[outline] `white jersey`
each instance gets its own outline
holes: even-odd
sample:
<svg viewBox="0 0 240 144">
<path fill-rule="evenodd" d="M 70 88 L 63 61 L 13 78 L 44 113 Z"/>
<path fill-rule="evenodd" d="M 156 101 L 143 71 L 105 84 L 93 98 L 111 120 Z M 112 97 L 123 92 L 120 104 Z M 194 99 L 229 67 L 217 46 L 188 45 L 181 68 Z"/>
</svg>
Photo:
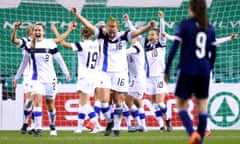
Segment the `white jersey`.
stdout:
<svg viewBox="0 0 240 144">
<path fill-rule="evenodd" d="M 23 75 L 23 79 L 24 81 L 28 81 L 31 80 L 31 77 L 33 73 L 32 65 L 32 61 L 30 60 L 29 60 L 27 65 L 25 69 L 24 70 Z M 23 57 L 24 55 L 26 43 L 29 43 L 31 40 L 31 38 L 28 38 L 24 37 L 20 39 L 20 43 L 16 46 L 22 49 Z"/>
<path fill-rule="evenodd" d="M 128 50 L 127 48 L 128 67 L 130 79 L 145 80 L 146 73 L 145 70 L 145 54 L 143 46 L 138 42 L 134 43 Z"/>
<path fill-rule="evenodd" d="M 99 58 L 99 45 L 97 39 L 96 41 L 88 40 L 88 41 L 72 43 L 71 44 L 73 51 L 77 51 L 78 53 L 78 78 L 89 76 L 93 76 L 96 75 L 97 70 L 96 72 L 97 65 Z"/>
<path fill-rule="evenodd" d="M 144 46 L 146 54 L 146 73 L 147 77 L 153 77 L 160 76 L 164 73 L 165 67 L 165 63 L 166 45 L 166 38 L 161 35 L 161 33 L 165 31 L 164 28 L 164 19 L 160 19 L 160 24 L 159 41 L 154 44 L 149 43 L 148 40 L 145 40 L 144 42 Z"/>
<path fill-rule="evenodd" d="M 34 48 L 30 48 L 30 43 L 27 43 L 27 48 L 25 49 L 27 52 L 29 54 L 24 56 L 28 58 L 25 58 L 23 64 L 23 65 L 19 70 L 17 73 L 16 77 L 17 77 L 22 73 L 23 69 L 25 69 L 27 62 L 29 59 L 30 58 L 32 59 L 33 67 L 33 73 L 31 77 L 31 80 L 36 80 L 42 83 L 52 83 L 52 82 L 57 80 L 56 74 L 54 68 L 53 62 L 53 58 L 56 59 L 62 70 L 65 75 L 69 73 L 65 63 L 64 62 L 61 55 L 58 51 L 56 43 L 51 39 L 44 39 L 41 41 L 36 41 L 35 46 Z"/>
<path fill-rule="evenodd" d="M 104 40 L 102 39 L 97 39 L 99 51 L 98 61 L 97 64 L 96 69 L 100 71 L 101 73 L 103 65 L 103 59 L 104 61 L 103 56 L 103 46 Z"/>
<path fill-rule="evenodd" d="M 126 51 L 127 47 L 127 43 L 131 38 L 131 33 L 127 31 L 128 32 L 118 32 L 115 38 L 111 39 L 110 40 L 106 32 L 101 29 L 96 29 L 95 34 L 95 35 L 99 40 L 103 40 L 103 56 L 102 71 L 109 72 L 121 72 L 128 71 L 127 60 L 127 56 Z"/>
<path fill-rule="evenodd" d="M 148 77 L 152 77 L 159 76 L 163 74 L 165 69 L 165 62 L 166 46 L 161 45 L 159 41 L 157 44 L 152 45 L 147 43 L 145 44 L 146 60 L 146 76 Z"/>
</svg>

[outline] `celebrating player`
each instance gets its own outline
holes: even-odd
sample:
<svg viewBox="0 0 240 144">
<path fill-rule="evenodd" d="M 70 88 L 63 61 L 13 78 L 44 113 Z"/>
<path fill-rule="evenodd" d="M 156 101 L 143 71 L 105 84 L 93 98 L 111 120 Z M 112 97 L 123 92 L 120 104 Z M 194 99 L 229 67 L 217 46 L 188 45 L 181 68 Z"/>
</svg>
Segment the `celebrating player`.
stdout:
<svg viewBox="0 0 240 144">
<path fill-rule="evenodd" d="M 62 47 L 70 48 L 74 51 L 78 51 L 78 73 L 77 90 L 79 95 L 79 99 L 78 120 L 78 126 L 75 132 L 77 133 L 81 133 L 82 131 L 82 127 L 87 114 L 95 126 L 94 130 L 90 133 L 93 133 L 102 132 L 103 130 L 99 123 L 94 110 L 90 103 L 90 96 L 94 96 L 94 93 L 96 85 L 96 81 L 98 72 L 96 68 L 99 58 L 99 45 L 97 40 L 93 41 L 92 40 L 93 32 L 88 29 L 84 27 L 83 26 L 81 33 L 81 35 L 83 42 L 81 42 L 69 43 L 63 40 L 61 43 Z M 52 29 L 57 36 L 60 36 L 55 26 L 53 25 L 52 24 Z"/>
<path fill-rule="evenodd" d="M 30 91 L 30 84 L 31 76 L 33 72 L 32 69 L 32 65 L 30 60 L 29 62 L 23 73 L 23 85 L 25 102 L 24 103 L 24 112 L 23 110 L 24 115 L 23 124 L 21 128 L 21 132 L 22 134 L 26 134 L 27 130 L 29 117 L 32 111 L 33 98 L 32 97 Z M 26 28 L 26 31 L 27 37 L 24 37 L 20 39 L 17 38 L 17 31 L 20 26 L 21 26 L 21 22 L 16 22 L 14 26 L 14 29 L 11 35 L 11 41 L 19 47 L 22 48 L 23 54 L 24 56 L 24 49 L 25 43 L 27 43 L 31 41 L 33 37 L 33 29 L 34 25 L 31 25 Z M 16 87 L 17 83 L 17 81 L 16 79 L 12 81 L 14 87 Z M 31 129 L 28 134 L 32 134 L 32 133 L 34 130 L 35 129 Z M 31 124 L 33 127 L 33 121 L 34 115 L 32 115 L 32 119 Z"/>
<path fill-rule="evenodd" d="M 129 86 L 128 95 L 126 96 L 126 100 L 125 100 L 127 105 L 131 110 L 135 121 L 137 126 L 135 130 L 131 127 L 131 123 L 127 122 L 129 127 L 128 126 L 128 131 L 142 131 L 146 132 L 147 131 L 145 119 L 145 114 L 144 109 L 142 104 L 142 100 L 145 90 L 146 86 L 145 85 L 146 81 L 145 62 L 145 52 L 143 47 L 138 40 L 139 35 L 138 37 L 131 40 L 131 47 L 127 49 L 128 66 L 130 82 Z M 124 14 L 123 17 L 126 24 L 131 30 L 135 30 L 135 28 L 133 27 L 131 22 L 130 22 L 128 14 Z M 128 122 L 128 118 L 129 119 L 130 112 L 126 112 L 125 116 L 127 119 Z"/>
<path fill-rule="evenodd" d="M 155 111 L 155 115 L 160 127 L 160 131 L 163 132 L 165 131 L 164 121 L 163 120 L 163 116 L 167 117 L 166 118 L 167 129 L 168 131 L 172 130 L 170 117 L 167 112 L 167 108 L 164 102 L 164 99 L 167 93 L 168 93 L 167 86 L 163 78 L 163 73 L 165 68 L 165 64 L 166 42 L 166 38 L 165 38 L 159 34 L 164 31 L 165 28 L 164 23 L 164 14 L 161 10 L 160 12 L 159 10 L 158 15 L 160 19 L 160 30 L 159 30 L 155 28 L 151 29 L 148 34 L 148 38 L 146 39 L 140 37 L 139 40 L 144 46 L 146 55 L 146 73 L 147 77 L 146 94 L 150 95 L 152 97 L 152 101 Z M 132 29 L 133 25 L 129 22 L 130 29 Z"/>
<path fill-rule="evenodd" d="M 124 95 L 128 89 L 128 76 L 126 48 L 127 48 L 127 41 L 129 41 L 133 38 L 143 33 L 149 29 L 157 23 L 153 21 L 139 29 L 134 31 L 119 32 L 119 26 L 118 22 L 115 18 L 111 17 L 108 21 L 106 26 L 106 30 L 102 29 L 98 29 L 76 11 L 76 8 L 72 8 L 71 12 L 79 19 L 81 23 L 92 31 L 98 39 L 103 39 L 103 55 L 102 74 L 101 78 L 105 77 L 104 78 L 101 83 L 105 86 L 104 87 L 101 92 L 101 95 L 102 111 L 105 116 L 108 123 L 105 132 L 105 136 L 109 136 L 113 128 L 114 136 L 119 136 L 120 130 L 121 119 L 122 109 L 122 99 Z M 114 107 L 113 122 L 110 116 L 109 97 L 110 99 L 110 88 L 112 91 L 113 99 L 114 103 Z"/>
<path fill-rule="evenodd" d="M 170 66 L 175 55 L 178 47 L 181 43 L 180 60 L 179 59 L 178 75 L 178 80 L 176 86 L 175 92 L 177 104 L 178 112 L 180 118 L 189 136 L 189 144 L 200 144 L 203 142 L 205 129 L 206 129 L 208 113 L 207 115 L 207 101 L 209 90 L 210 72 L 214 66 L 216 55 L 216 46 L 212 44 L 215 42 L 215 31 L 212 25 L 208 24 L 206 6 L 206 0 L 190 0 L 189 11 L 190 18 L 181 22 L 176 32 L 176 37 L 170 50 L 169 55 L 167 61 L 165 72 L 165 80 L 168 81 L 169 79 L 169 72 Z M 188 99 L 192 98 L 191 97 L 193 93 L 196 98 L 197 104 L 198 118 L 198 124 L 197 129 L 198 130 L 194 131 L 193 125 L 188 113 Z"/>
<path fill-rule="evenodd" d="M 66 32 L 59 37 L 54 39 L 47 39 L 43 36 L 45 36 L 45 25 L 39 23 L 34 26 L 34 38 L 30 43 L 26 43 L 25 48 L 26 53 L 24 56 L 23 67 L 21 67 L 17 73 L 15 78 L 18 79 L 26 65 L 27 62 L 31 59 L 33 63 L 33 73 L 31 77 L 30 88 L 31 86 L 31 95 L 33 96 L 34 100 L 33 108 L 35 128 L 36 129 L 33 134 L 35 136 L 41 136 L 42 122 L 42 96 L 45 96 L 48 111 L 50 127 L 50 136 L 57 136 L 57 132 L 55 126 L 56 115 L 55 104 L 55 99 L 57 91 L 57 79 L 53 64 L 53 57 L 57 61 L 66 77 L 66 80 L 69 81 L 70 79 L 69 73 L 65 63 L 62 58 L 61 54 L 58 51 L 56 43 L 60 42 L 67 37 L 74 27 L 75 26 L 71 25 Z"/>
</svg>

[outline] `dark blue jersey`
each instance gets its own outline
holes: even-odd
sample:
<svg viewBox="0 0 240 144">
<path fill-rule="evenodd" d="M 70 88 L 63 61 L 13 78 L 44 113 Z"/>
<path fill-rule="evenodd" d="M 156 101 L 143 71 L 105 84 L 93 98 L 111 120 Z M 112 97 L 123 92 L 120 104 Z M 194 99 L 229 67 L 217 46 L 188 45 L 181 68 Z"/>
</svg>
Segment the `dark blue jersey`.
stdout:
<svg viewBox="0 0 240 144">
<path fill-rule="evenodd" d="M 215 31 L 212 25 L 208 25 L 208 29 L 204 30 L 199 29 L 198 24 L 198 22 L 194 19 L 186 19 L 188 20 L 183 20 L 176 31 L 176 38 L 169 52 L 169 53 L 166 66 L 165 73 L 169 73 L 169 69 L 178 47 L 180 43 L 181 45 L 180 55 L 180 59 L 178 67 L 182 74 L 183 73 L 184 73 L 195 76 L 208 76 L 214 64 L 216 55 L 216 46 L 212 45 L 215 41 Z"/>
</svg>

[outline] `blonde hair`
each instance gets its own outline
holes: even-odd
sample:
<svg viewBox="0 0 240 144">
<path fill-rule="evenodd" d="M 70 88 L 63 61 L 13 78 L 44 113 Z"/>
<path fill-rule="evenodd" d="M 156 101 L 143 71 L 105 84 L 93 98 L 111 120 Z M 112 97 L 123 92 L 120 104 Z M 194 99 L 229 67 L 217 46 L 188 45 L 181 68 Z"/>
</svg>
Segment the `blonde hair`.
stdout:
<svg viewBox="0 0 240 144">
<path fill-rule="evenodd" d="M 89 29 L 85 27 L 83 27 L 81 31 L 81 37 L 84 39 L 91 39 L 92 35 L 93 37 L 93 32 Z"/>
<path fill-rule="evenodd" d="M 110 17 L 107 23 L 107 25 L 116 25 L 119 29 L 119 23 L 116 18 L 112 17 Z"/>
<path fill-rule="evenodd" d="M 35 48 L 36 43 L 35 40 L 35 36 L 31 41 L 30 49 L 31 47 L 31 49 Z"/>
<path fill-rule="evenodd" d="M 32 35 L 34 27 L 34 25 L 31 25 L 26 28 L 26 33 L 28 37 Z"/>
<path fill-rule="evenodd" d="M 35 37 L 36 36 L 34 36 L 31 42 L 31 46 L 29 47 L 34 48 L 35 48 L 36 43 L 35 40 L 36 40 Z M 43 30 L 44 31 L 45 31 L 45 27 L 43 23 L 38 23 L 33 26 L 33 29 L 34 31 L 34 27 L 37 26 L 41 26 Z"/>
</svg>

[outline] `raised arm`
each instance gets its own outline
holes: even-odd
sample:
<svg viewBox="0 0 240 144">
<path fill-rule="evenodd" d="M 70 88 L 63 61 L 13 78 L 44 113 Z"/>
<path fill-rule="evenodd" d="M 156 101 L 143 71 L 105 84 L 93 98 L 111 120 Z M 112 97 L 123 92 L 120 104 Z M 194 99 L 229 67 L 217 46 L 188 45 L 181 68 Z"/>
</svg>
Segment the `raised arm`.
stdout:
<svg viewBox="0 0 240 144">
<path fill-rule="evenodd" d="M 97 31 L 96 30 L 96 27 L 92 24 L 84 17 L 79 13 L 78 13 L 76 8 L 72 8 L 71 11 L 72 14 L 75 15 L 82 24 L 93 32 Z"/>
<path fill-rule="evenodd" d="M 17 45 L 21 44 L 20 43 L 20 39 L 17 38 L 17 31 L 20 26 L 21 26 L 21 22 L 17 22 L 14 24 L 14 28 L 13 31 L 11 35 L 11 41 Z"/>
<path fill-rule="evenodd" d="M 162 36 L 162 32 L 165 32 L 165 26 L 164 15 L 163 11 L 158 11 L 159 21 L 159 27 L 160 25 L 159 32 L 159 40 L 161 44 L 166 44 L 166 38 Z"/>
<path fill-rule="evenodd" d="M 136 30 L 136 29 L 130 20 L 128 15 L 126 12 L 123 16 L 124 21 L 127 26 L 128 26 L 130 30 Z"/>
<path fill-rule="evenodd" d="M 76 28 L 77 24 L 76 22 L 72 22 L 69 26 L 66 32 L 65 32 L 61 35 L 57 35 L 59 36 L 55 35 L 58 37 L 52 40 L 56 43 L 58 43 L 62 41 Z"/>
<path fill-rule="evenodd" d="M 156 26 L 156 22 L 154 21 L 149 22 L 147 25 L 146 25 L 139 28 L 131 32 L 131 36 L 132 38 L 137 37 L 137 36 L 142 34 L 151 28 L 155 26 Z"/>
<path fill-rule="evenodd" d="M 128 15 L 126 12 L 123 16 L 124 21 L 127 26 L 128 26 L 131 31 L 135 31 L 136 29 L 130 20 Z M 137 40 L 142 44 L 144 44 L 144 37 L 143 39 L 142 35 L 138 35 Z"/>
<path fill-rule="evenodd" d="M 60 37 L 61 36 L 56 27 L 55 24 L 52 24 L 51 27 L 51 29 L 56 36 L 56 37 Z M 67 42 L 64 40 L 63 39 L 60 43 L 63 47 L 70 48 L 72 48 L 71 44 Z"/>
</svg>

